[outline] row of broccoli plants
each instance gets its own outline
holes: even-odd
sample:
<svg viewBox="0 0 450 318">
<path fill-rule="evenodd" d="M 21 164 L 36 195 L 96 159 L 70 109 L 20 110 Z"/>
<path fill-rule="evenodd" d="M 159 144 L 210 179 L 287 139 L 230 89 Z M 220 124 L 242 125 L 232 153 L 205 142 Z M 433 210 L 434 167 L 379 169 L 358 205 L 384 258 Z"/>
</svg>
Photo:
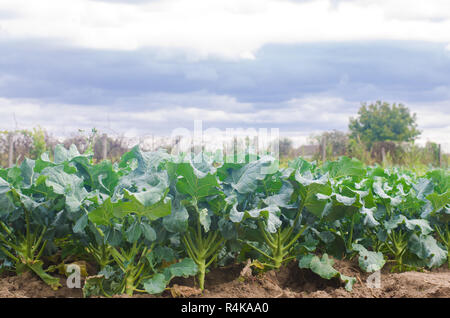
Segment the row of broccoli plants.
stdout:
<svg viewBox="0 0 450 318">
<path fill-rule="evenodd" d="M 449 261 L 450 235 L 448 224 L 450 219 L 450 176 L 447 170 L 432 170 L 422 177 L 403 169 L 383 169 L 379 167 L 366 167 L 359 161 L 345 157 L 319 166 L 299 158 L 291 162 L 287 168 L 278 168 L 276 159 L 268 156 L 237 155 L 226 160 L 217 155 L 202 153 L 190 157 L 169 155 L 163 151 L 142 153 L 136 146 L 116 164 L 105 161 L 93 165 L 91 154 L 80 154 L 74 145 L 69 149 L 57 145 L 52 162 L 46 153 L 38 160 L 25 159 L 20 166 L 0 170 L 0 271 L 33 272 L 55 290 L 62 285 L 54 272 L 68 264 L 83 260 L 96 265 L 97 274 L 86 278 L 83 290 L 85 296 L 96 295 L 133 294 L 137 292 L 162 293 L 174 277 L 197 276 L 198 287 L 203 290 L 205 286 L 205 276 L 211 267 L 252 259 L 257 270 L 277 269 L 291 261 L 297 260 L 300 268 L 307 268 L 327 279 L 338 277 L 350 291 L 356 278 L 343 275 L 333 268 L 333 258 L 358 258 L 361 269 L 367 272 L 377 271 L 390 261 L 393 272 L 438 267 Z"/>
</svg>

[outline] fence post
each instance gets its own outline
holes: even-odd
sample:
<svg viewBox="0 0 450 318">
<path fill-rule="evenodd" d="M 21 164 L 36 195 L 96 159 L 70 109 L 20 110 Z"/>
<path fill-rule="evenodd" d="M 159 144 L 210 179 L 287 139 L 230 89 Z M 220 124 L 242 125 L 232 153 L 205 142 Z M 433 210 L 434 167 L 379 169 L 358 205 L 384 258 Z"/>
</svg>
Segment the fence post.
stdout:
<svg viewBox="0 0 450 318">
<path fill-rule="evenodd" d="M 382 159 L 383 168 L 385 165 L 385 159 L 386 161 L 385 157 L 386 157 L 385 149 L 383 146 L 381 149 Z"/>
<path fill-rule="evenodd" d="M 14 133 L 10 132 L 8 137 L 9 149 L 8 162 L 8 166 L 11 167 L 13 166 L 14 162 Z"/>
<path fill-rule="evenodd" d="M 442 164 L 441 155 L 441 144 L 438 144 L 438 162 L 440 168 Z"/>
<path fill-rule="evenodd" d="M 107 136 L 105 132 L 102 137 L 102 159 L 105 160 L 107 159 Z"/>
<path fill-rule="evenodd" d="M 325 134 L 322 138 L 322 162 L 325 163 L 326 159 L 326 138 Z"/>
</svg>

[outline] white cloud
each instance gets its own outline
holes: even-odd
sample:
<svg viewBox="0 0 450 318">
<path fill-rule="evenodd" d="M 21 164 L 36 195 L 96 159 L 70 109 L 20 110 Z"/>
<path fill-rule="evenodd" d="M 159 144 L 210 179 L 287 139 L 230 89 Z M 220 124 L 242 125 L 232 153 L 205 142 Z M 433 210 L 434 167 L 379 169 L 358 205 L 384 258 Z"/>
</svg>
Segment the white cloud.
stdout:
<svg viewBox="0 0 450 318">
<path fill-rule="evenodd" d="M 435 142 L 441 144 L 443 151 L 450 153 L 450 115 L 447 110 L 450 109 L 450 100 L 446 100 L 448 101 L 420 103 L 409 103 L 407 104 L 411 111 L 416 113 L 418 126 L 422 133 L 418 139 L 418 143 L 422 145 L 429 141 Z"/>
<path fill-rule="evenodd" d="M 15 118 L 19 129 L 30 129 L 39 125 L 52 132 L 61 135 L 71 134 L 81 129 L 95 128 L 121 134 L 143 134 L 152 133 L 166 134 L 181 125 L 191 125 L 194 120 L 200 119 L 206 121 L 228 123 L 231 128 L 234 122 L 244 119 L 251 113 L 251 104 L 237 102 L 233 97 L 217 95 L 209 95 L 199 93 L 191 94 L 154 94 L 152 103 L 163 103 L 157 108 L 152 106 L 129 110 L 125 107 L 115 107 L 100 105 L 91 106 L 49 103 L 33 100 L 0 98 L 0 117 L 6 119 L 3 123 L 4 129 L 15 129 Z M 208 106 L 215 109 L 207 109 Z"/>
<path fill-rule="evenodd" d="M 368 0 L 340 2 L 338 6 L 333 6 L 333 1 L 325 0 L 298 2 L 275 0 L 167 0 L 136 4 L 111 3 L 83 0 L 41 0 L 37 1 L 21 0 L 2 0 L 0 8 L 15 14 L 14 18 L 1 21 L 0 39 L 42 38 L 59 40 L 73 45 L 97 49 L 108 49 L 131 50 L 148 46 L 183 49 L 195 53 L 196 58 L 213 55 L 233 59 L 252 59 L 259 47 L 268 43 L 294 43 L 318 41 L 385 40 L 419 40 L 448 43 L 450 39 L 450 23 L 450 0 L 432 0 L 428 1 L 416 0 Z"/>
<path fill-rule="evenodd" d="M 164 94 L 153 96 L 157 103 L 165 103 L 159 108 L 143 108 L 130 111 L 123 107 L 70 105 L 64 104 L 44 104 L 40 101 L 0 98 L 0 117 L 4 119 L 2 129 L 15 129 L 14 115 L 19 129 L 29 129 L 40 125 L 55 135 L 71 135 L 81 129 L 95 128 L 110 133 L 136 137 L 152 134 L 169 136 L 173 129 L 180 127 L 192 130 L 194 120 L 202 120 L 206 126 L 214 126 L 245 129 L 253 127 L 279 128 L 282 136 L 288 136 L 293 139 L 296 145 L 307 143 L 308 137 L 325 130 L 329 131 L 335 129 L 343 131 L 347 130 L 349 117 L 355 115 L 359 105 L 338 97 L 312 96 L 306 98 L 289 100 L 272 108 L 263 108 L 247 103 L 240 103 L 232 97 L 221 95 L 210 95 L 206 93 L 183 94 Z M 442 144 L 443 150 L 450 153 L 450 143 L 448 137 L 450 133 L 450 115 L 444 111 L 450 104 L 450 100 L 444 102 L 428 103 L 407 103 L 408 107 L 417 114 L 419 128 L 423 132 L 418 141 L 420 145 L 430 141 Z"/>
<path fill-rule="evenodd" d="M 255 60 L 256 57 L 255 56 L 252 52 L 248 51 L 244 52 L 243 51 L 240 55 L 240 58 L 245 59 L 251 60 Z"/>
</svg>

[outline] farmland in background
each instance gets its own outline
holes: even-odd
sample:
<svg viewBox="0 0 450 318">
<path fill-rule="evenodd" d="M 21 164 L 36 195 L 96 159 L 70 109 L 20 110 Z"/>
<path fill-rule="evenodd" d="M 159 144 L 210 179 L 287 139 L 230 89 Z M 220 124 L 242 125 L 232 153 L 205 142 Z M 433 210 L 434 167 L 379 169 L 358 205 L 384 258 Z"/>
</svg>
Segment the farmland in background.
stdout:
<svg viewBox="0 0 450 318">
<path fill-rule="evenodd" d="M 450 162 L 450 155 L 443 150 L 439 144 L 432 142 L 428 142 L 423 146 L 410 142 L 377 142 L 368 150 L 361 141 L 351 139 L 347 133 L 335 130 L 317 135 L 310 136 L 308 144 L 294 146 L 293 140 L 288 137 L 282 137 L 279 141 L 279 153 L 281 164 L 286 165 L 288 161 L 299 156 L 320 162 L 337 159 L 341 156 L 347 156 L 356 158 L 368 165 L 379 164 L 387 167 L 392 166 L 401 166 L 410 167 L 424 171 L 430 167 L 448 167 Z M 85 152 L 89 145 L 93 146 L 94 161 L 98 162 L 105 159 L 115 162 L 119 160 L 124 153 L 130 150 L 133 146 L 138 145 L 145 151 L 154 151 L 162 148 L 170 152 L 175 141 L 168 136 L 156 136 L 150 135 L 132 138 L 118 135 L 109 135 L 103 132 L 74 132 L 71 136 L 61 137 L 53 136 L 41 127 L 30 130 L 0 131 L 0 167 L 8 167 L 11 163 L 20 164 L 25 157 L 35 159 L 46 151 L 52 151 L 57 144 L 62 144 L 67 147 L 74 144 L 80 152 Z M 12 152 L 12 159 L 9 158 Z M 13 144 L 11 152 L 11 143 Z"/>
</svg>

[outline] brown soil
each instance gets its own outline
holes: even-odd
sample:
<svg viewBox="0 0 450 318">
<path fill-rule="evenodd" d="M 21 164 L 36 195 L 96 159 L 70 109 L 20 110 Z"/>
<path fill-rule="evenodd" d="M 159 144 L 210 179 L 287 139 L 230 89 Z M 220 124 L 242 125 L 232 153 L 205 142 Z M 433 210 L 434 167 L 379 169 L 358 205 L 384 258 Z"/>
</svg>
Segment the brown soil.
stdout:
<svg viewBox="0 0 450 318">
<path fill-rule="evenodd" d="M 81 289 L 70 289 L 66 287 L 66 281 L 62 276 L 60 280 L 63 287 L 55 291 L 53 290 L 35 275 L 30 272 L 26 272 L 18 276 L 12 276 L 0 277 L 0 298 L 55 298 L 78 297 L 82 297 Z"/>
<path fill-rule="evenodd" d="M 381 273 L 381 288 L 369 288 L 366 283 L 369 274 L 360 271 L 357 263 L 350 261 L 342 261 L 336 260 L 334 267 L 345 275 L 356 277 L 357 279 L 352 292 L 347 292 L 340 281 L 335 279 L 329 281 L 321 278 L 308 270 L 300 270 L 295 262 L 279 271 L 270 271 L 264 274 L 245 274 L 246 278 L 239 276 L 245 265 L 233 265 L 225 268 L 213 269 L 207 274 L 206 289 L 202 295 L 195 287 L 193 278 L 174 280 L 170 291 L 165 292 L 161 297 L 200 297 L 223 298 L 264 298 L 268 297 L 275 298 L 285 297 L 302 298 L 339 298 L 344 297 L 355 298 L 428 297 L 450 297 L 450 269 L 443 267 L 432 271 L 416 272 L 390 273 L 388 268 L 383 269 Z M 54 291 L 30 272 L 17 276 L 0 277 L 0 297 L 51 297 L 82 297 L 81 290 L 64 287 Z M 152 297 L 154 296 L 141 294 L 134 297 Z M 61 283 L 65 286 L 65 280 L 61 277 Z"/>
</svg>

